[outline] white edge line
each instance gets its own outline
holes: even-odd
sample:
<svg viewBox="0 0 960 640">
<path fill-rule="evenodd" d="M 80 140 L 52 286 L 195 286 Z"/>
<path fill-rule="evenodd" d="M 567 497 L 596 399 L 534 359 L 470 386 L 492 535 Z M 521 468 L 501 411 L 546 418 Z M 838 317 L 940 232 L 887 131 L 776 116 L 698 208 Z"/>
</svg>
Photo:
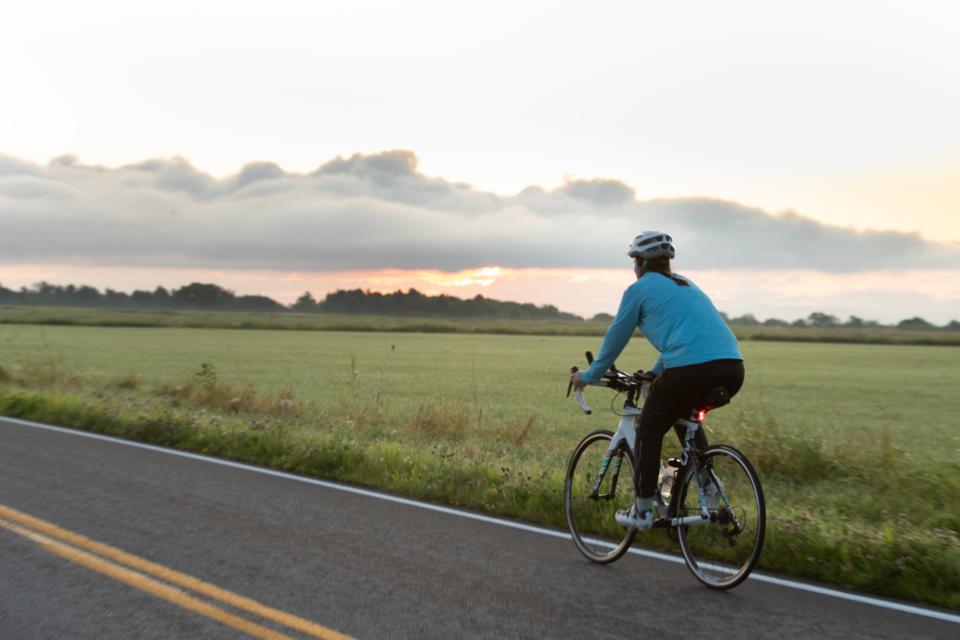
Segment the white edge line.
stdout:
<svg viewBox="0 0 960 640">
<path fill-rule="evenodd" d="M 571 539 L 570 534 L 537 526 L 434 504 L 337 483 L 288 473 L 271 469 L 194 453 L 104 435 L 96 433 L 8 417 L 0 415 L 0 422 L 6 422 L 119 444 L 192 459 L 314 485 L 330 489 L 378 499 L 469 519 L 567 540 Z M 960 624 L 960 616 L 916 606 L 780 578 L 753 571 L 748 579 L 836 598 Z M 683 558 L 664 553 L 631 547 L 628 553 L 654 559 L 683 564 Z"/>
</svg>

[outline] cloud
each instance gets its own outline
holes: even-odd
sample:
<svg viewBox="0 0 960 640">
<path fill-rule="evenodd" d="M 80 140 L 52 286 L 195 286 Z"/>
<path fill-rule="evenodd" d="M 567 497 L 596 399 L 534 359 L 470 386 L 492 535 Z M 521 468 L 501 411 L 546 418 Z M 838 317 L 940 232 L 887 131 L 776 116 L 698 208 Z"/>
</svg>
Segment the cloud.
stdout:
<svg viewBox="0 0 960 640">
<path fill-rule="evenodd" d="M 698 269 L 813 269 L 830 273 L 889 268 L 931 269 L 960 267 L 960 248 L 928 242 L 916 234 L 855 230 L 823 224 L 793 212 L 773 213 L 734 202 L 707 198 L 637 200 L 632 187 L 615 180 L 571 180 L 551 191 L 534 185 L 513 196 L 495 194 L 420 173 L 416 156 L 411 151 L 397 150 L 333 159 L 308 174 L 290 173 L 271 161 L 247 164 L 238 174 L 219 179 L 198 170 L 183 158 L 154 159 L 114 168 L 87 165 L 68 155 L 43 166 L 0 155 L 0 261 L 11 263 L 71 262 L 81 264 L 194 267 L 198 268 L 324 270 L 390 268 L 436 268 L 450 271 L 494 264 L 506 267 L 621 267 L 626 264 L 625 247 L 637 232 L 651 228 L 668 230 L 676 238 L 678 267 Z"/>
<path fill-rule="evenodd" d="M 575 199 L 587 202 L 600 207 L 623 205 L 633 202 L 635 197 L 635 191 L 623 182 L 616 180 L 598 179 L 590 180 L 575 180 L 569 181 L 558 190 L 559 193 L 565 193 Z"/>
</svg>

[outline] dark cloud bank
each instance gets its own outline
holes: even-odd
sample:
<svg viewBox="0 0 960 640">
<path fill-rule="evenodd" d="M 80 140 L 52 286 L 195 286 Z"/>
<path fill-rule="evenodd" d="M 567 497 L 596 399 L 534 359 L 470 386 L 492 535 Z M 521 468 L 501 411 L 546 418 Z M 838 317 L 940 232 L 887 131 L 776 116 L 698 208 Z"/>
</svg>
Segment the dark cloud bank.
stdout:
<svg viewBox="0 0 960 640">
<path fill-rule="evenodd" d="M 645 228 L 670 230 L 678 242 L 678 263 L 685 268 L 799 268 L 838 272 L 885 268 L 960 268 L 960 248 L 932 243 L 912 233 L 858 231 L 822 224 L 792 212 L 773 214 L 733 202 L 706 198 L 680 198 L 638 201 L 629 185 L 614 180 L 572 180 L 554 191 L 532 186 L 513 196 L 501 196 L 419 173 L 413 152 L 399 150 L 334 159 L 308 174 L 290 174 L 272 162 L 249 163 L 238 174 L 219 180 L 198 170 L 182 158 L 152 160 L 116 168 L 85 165 L 72 157 L 58 158 L 43 166 L 0 155 L 0 262 L 29 262 L 312 270 L 395 268 L 433 268 L 455 270 L 493 264 L 509 267 L 623 267 L 628 239 Z"/>
</svg>

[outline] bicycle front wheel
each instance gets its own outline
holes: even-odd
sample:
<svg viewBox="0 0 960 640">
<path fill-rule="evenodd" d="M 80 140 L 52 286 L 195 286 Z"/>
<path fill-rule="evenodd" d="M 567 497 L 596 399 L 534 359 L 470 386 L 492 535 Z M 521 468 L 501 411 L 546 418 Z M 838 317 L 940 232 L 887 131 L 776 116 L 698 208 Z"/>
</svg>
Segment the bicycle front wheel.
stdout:
<svg viewBox="0 0 960 640">
<path fill-rule="evenodd" d="M 569 463 L 565 480 L 564 497 L 567 522 L 574 542 L 583 555 L 594 562 L 603 564 L 615 561 L 625 553 L 633 541 L 636 531 L 619 527 L 614 518 L 616 510 L 629 508 L 634 502 L 634 484 L 633 461 L 627 446 L 622 445 L 612 452 L 609 451 L 613 433 L 606 430 L 598 430 L 587 435 L 576 447 Z"/>
<path fill-rule="evenodd" d="M 718 493 L 706 499 L 711 518 L 700 523 L 680 526 L 678 532 L 681 549 L 687 565 L 696 578 L 709 587 L 720 589 L 729 589 L 741 583 L 753 569 L 759 559 L 765 534 L 765 503 L 759 479 L 751 464 L 742 453 L 726 445 L 709 446 L 702 456 L 701 476 L 705 485 L 711 480 L 720 488 Z M 689 466 L 681 482 L 677 516 L 697 516 L 700 512 L 698 489 L 693 468 Z"/>
</svg>

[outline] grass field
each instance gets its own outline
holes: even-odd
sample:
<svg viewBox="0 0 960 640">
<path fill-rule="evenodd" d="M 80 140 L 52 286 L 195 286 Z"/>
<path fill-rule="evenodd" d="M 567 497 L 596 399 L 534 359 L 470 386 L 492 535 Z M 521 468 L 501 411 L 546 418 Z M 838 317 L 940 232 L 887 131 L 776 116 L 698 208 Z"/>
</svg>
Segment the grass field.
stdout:
<svg viewBox="0 0 960 640">
<path fill-rule="evenodd" d="M 584 349 L 597 350 L 599 337 L 159 328 L 118 328 L 0 324 L 0 412 L 108 432 L 363 484 L 418 497 L 563 527 L 562 478 L 569 453 L 583 433 L 615 423 L 605 409 L 613 395 L 604 389 L 587 390 L 596 415 L 587 418 L 564 395 L 569 365 L 582 363 Z M 960 352 L 953 347 L 829 344 L 747 341 L 742 344 L 749 374 L 744 389 L 731 406 L 712 413 L 707 423 L 709 437 L 741 448 L 757 465 L 767 492 L 770 528 L 761 566 L 878 593 L 960 608 L 960 507 Z M 656 354 L 643 340 L 634 340 L 618 364 L 629 369 L 649 367 Z M 659 532 L 641 536 L 641 544 L 668 547 L 666 536 Z"/>
<path fill-rule="evenodd" d="M 0 324 L 38 324 L 60 326 L 203 328 L 322 331 L 337 331 L 494 334 L 501 335 L 561 335 L 602 336 L 609 323 L 605 321 L 487 319 L 396 317 L 316 313 L 152 310 L 58 307 L 43 307 L 24 305 L 0 305 Z M 902 344 L 960 346 L 960 331 L 934 330 L 900 330 L 888 327 L 870 328 L 810 328 L 751 326 L 736 325 L 731 327 L 740 340 L 848 343 L 857 344 Z"/>
</svg>

